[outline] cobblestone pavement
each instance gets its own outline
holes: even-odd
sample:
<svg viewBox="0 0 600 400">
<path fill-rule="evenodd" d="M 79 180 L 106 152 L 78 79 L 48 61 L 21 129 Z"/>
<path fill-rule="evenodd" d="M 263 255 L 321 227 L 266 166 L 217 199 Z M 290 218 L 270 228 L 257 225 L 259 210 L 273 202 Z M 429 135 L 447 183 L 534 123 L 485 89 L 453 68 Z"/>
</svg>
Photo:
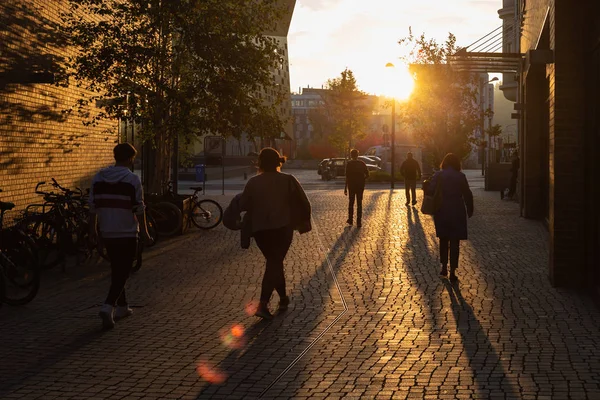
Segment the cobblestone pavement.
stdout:
<svg viewBox="0 0 600 400">
<path fill-rule="evenodd" d="M 128 398 L 154 399 L 327 398 L 533 399 L 546 398 L 600 399 L 600 312 L 587 297 L 551 287 L 547 277 L 547 234 L 539 223 L 518 218 L 518 205 L 500 201 L 497 194 L 474 189 L 476 214 L 470 221 L 470 241 L 462 242 L 458 283 L 453 285 L 438 277 L 437 248 L 432 219 L 404 206 L 404 191 L 373 188 L 366 192 L 363 228 L 346 227 L 346 200 L 341 191 L 317 190 L 309 192 L 314 211 L 314 231 L 306 235 L 296 235 L 285 265 L 292 302 L 289 310 L 264 323 L 246 312 L 259 293 L 263 264 L 259 249 L 240 250 L 238 234 L 221 227 L 206 232 L 192 231 L 179 239 L 163 242 L 148 253 L 142 270 L 131 278 L 128 288 L 135 314 L 107 332 L 101 331 L 97 312 L 108 285 L 107 265 L 89 265 L 48 276 L 38 298 L 28 306 L 0 308 L 0 399 L 39 399 Z M 275 310 L 278 299 L 275 294 L 270 306 Z"/>
</svg>

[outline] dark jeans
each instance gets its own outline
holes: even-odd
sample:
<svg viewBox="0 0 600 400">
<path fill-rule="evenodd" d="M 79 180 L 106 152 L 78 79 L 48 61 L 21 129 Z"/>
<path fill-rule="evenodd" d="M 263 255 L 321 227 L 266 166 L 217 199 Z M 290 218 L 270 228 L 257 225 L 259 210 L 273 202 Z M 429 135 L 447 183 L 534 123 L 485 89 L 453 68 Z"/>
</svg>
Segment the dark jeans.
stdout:
<svg viewBox="0 0 600 400">
<path fill-rule="evenodd" d="M 440 258 L 440 262 L 444 265 L 448 266 L 448 254 L 450 251 L 450 265 L 451 269 L 455 269 L 458 267 L 460 240 L 456 239 L 451 239 L 439 238 Z"/>
<path fill-rule="evenodd" d="M 128 305 L 125 292 L 125 285 L 133 265 L 134 260 L 136 259 L 137 247 L 137 238 L 123 237 L 125 238 L 104 238 L 103 242 L 107 252 L 108 256 L 111 261 L 111 284 L 108 295 L 105 301 L 105 304 L 124 306 Z"/>
<path fill-rule="evenodd" d="M 507 195 L 511 199 L 514 195 L 516 191 L 517 181 L 517 175 L 511 175 L 511 177 L 509 187 L 509 191 Z"/>
<path fill-rule="evenodd" d="M 351 222 L 353 220 L 354 210 L 354 205 L 356 200 L 357 210 L 357 222 L 361 222 L 362 218 L 362 204 L 364 189 L 364 187 L 360 187 L 356 188 L 352 187 L 348 187 L 349 202 L 348 211 L 348 218 Z"/>
<path fill-rule="evenodd" d="M 268 302 L 274 289 L 275 289 L 281 298 L 286 297 L 286 286 L 284 272 L 284 265 L 283 263 L 293 239 L 293 231 L 291 227 L 286 227 L 277 229 L 255 232 L 253 235 L 259 248 L 263 254 L 266 260 L 266 269 L 263 277 L 260 302 Z"/>
<path fill-rule="evenodd" d="M 412 198 L 413 202 L 416 202 L 416 180 L 413 180 L 405 179 L 405 189 L 406 201 L 408 204 L 411 200 L 411 192 L 412 194 Z"/>
</svg>

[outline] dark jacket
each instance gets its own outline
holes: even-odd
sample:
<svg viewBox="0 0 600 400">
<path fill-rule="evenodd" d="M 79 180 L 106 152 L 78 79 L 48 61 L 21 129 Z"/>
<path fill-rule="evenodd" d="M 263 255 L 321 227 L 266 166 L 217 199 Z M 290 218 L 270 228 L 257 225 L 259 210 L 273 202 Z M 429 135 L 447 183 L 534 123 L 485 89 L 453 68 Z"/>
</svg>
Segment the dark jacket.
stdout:
<svg viewBox="0 0 600 400">
<path fill-rule="evenodd" d="M 349 160 L 346 165 L 346 171 L 345 173 L 347 186 L 350 188 L 356 188 L 360 189 L 365 187 L 365 182 L 369 175 L 368 169 L 365 163 L 361 160 Z"/>
<path fill-rule="evenodd" d="M 421 171 L 420 167 L 418 163 L 415 159 L 408 159 L 403 162 L 401 166 L 400 171 L 405 180 L 415 180 L 421 176 Z"/>
<path fill-rule="evenodd" d="M 434 195 L 436 185 L 438 180 L 441 179 L 440 187 L 442 191 L 442 199 L 440 208 L 434 216 L 434 220 L 436 231 L 436 236 L 440 238 L 466 240 L 468 238 L 467 231 L 467 216 L 472 215 L 474 210 L 473 197 L 466 176 L 462 173 L 449 167 L 441 171 L 436 172 L 432 178 L 431 183 L 426 190 L 426 194 L 430 195 Z"/>
</svg>

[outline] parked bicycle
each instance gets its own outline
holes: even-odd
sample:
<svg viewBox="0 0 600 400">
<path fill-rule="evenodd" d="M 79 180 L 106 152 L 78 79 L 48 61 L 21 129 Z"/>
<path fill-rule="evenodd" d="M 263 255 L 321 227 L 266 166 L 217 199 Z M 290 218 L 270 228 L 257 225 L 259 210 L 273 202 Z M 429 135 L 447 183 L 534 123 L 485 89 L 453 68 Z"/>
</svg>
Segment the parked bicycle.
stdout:
<svg viewBox="0 0 600 400">
<path fill-rule="evenodd" d="M 6 211 L 12 210 L 16 206 L 12 203 L 4 202 L 0 201 L 0 301 L 10 305 L 22 305 L 28 303 L 33 300 L 39 291 L 40 283 L 40 274 L 38 260 L 36 253 L 35 245 L 30 237 L 29 237 L 15 226 L 8 228 L 4 228 L 4 215 Z"/>
<path fill-rule="evenodd" d="M 205 230 L 214 228 L 222 221 L 223 211 L 221 206 L 214 200 L 203 198 L 201 197 L 202 187 L 191 187 L 189 188 L 195 192 L 190 197 L 191 203 L 186 215 L 187 227 L 191 227 L 192 222 L 197 227 Z M 166 189 L 165 196 L 168 196 L 174 199 L 176 196 L 174 193 L 172 182 L 168 182 Z"/>
</svg>

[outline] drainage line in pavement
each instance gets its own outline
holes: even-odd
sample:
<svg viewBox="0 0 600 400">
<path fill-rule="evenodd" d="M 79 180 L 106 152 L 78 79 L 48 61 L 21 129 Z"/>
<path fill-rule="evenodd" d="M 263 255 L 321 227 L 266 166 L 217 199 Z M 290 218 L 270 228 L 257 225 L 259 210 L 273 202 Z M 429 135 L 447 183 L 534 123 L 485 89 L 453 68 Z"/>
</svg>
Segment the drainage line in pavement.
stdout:
<svg viewBox="0 0 600 400">
<path fill-rule="evenodd" d="M 326 252 L 319 234 L 318 228 L 313 217 L 312 224 L 315 229 L 319 243 L 319 247 L 324 254 L 335 285 L 339 293 L 344 309 L 310 344 L 288 365 L 266 389 L 261 392 L 258 398 L 262 398 L 285 374 L 291 370 L 306 353 L 330 330 L 345 313 L 349 310 L 336 276 L 335 272 L 328 255 L 328 252 Z"/>
</svg>

